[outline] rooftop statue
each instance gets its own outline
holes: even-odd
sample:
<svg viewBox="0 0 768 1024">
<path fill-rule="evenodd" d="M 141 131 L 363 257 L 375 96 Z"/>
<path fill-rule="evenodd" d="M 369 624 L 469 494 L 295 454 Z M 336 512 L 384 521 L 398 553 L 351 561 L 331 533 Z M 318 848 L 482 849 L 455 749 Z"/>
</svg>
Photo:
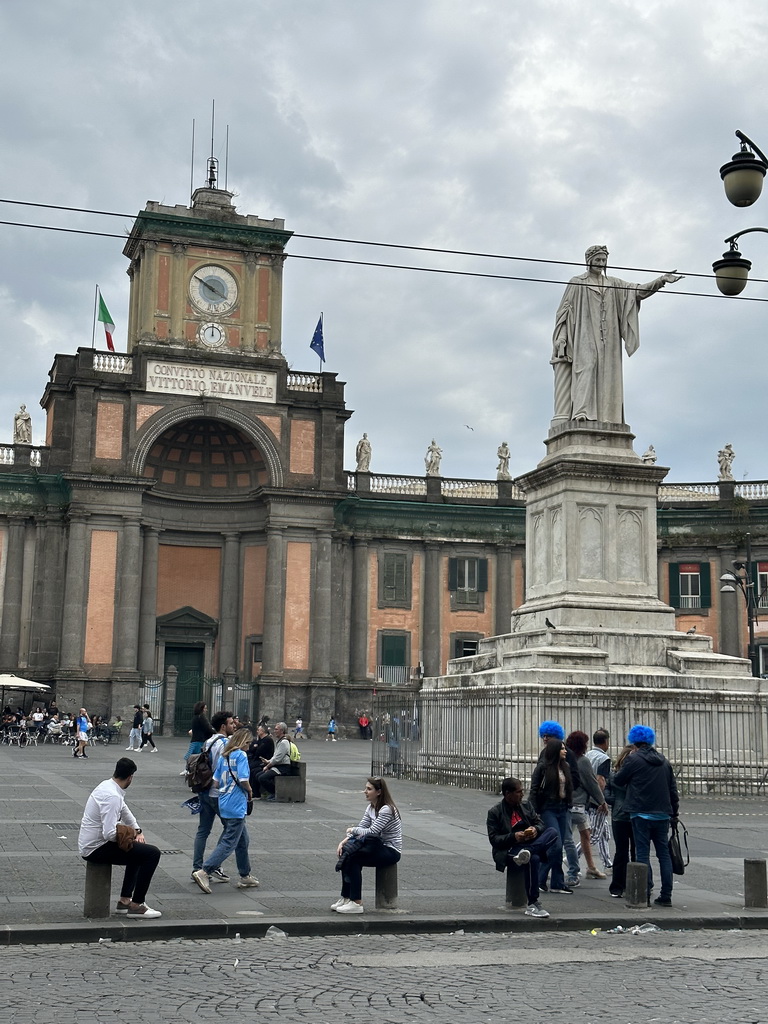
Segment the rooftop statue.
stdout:
<svg viewBox="0 0 768 1024">
<path fill-rule="evenodd" d="M 362 438 L 358 442 L 356 448 L 356 472 L 369 472 L 370 468 L 370 463 L 372 455 L 372 447 L 367 435 L 364 431 Z"/>
<path fill-rule="evenodd" d="M 555 375 L 555 419 L 624 423 L 621 343 L 630 357 L 639 347 L 638 311 L 640 302 L 669 283 L 680 281 L 683 277 L 673 272 L 667 273 L 646 284 L 635 284 L 605 275 L 608 252 L 605 246 L 595 245 L 586 250 L 587 272 L 570 280 L 556 314 L 552 359 Z"/>
</svg>

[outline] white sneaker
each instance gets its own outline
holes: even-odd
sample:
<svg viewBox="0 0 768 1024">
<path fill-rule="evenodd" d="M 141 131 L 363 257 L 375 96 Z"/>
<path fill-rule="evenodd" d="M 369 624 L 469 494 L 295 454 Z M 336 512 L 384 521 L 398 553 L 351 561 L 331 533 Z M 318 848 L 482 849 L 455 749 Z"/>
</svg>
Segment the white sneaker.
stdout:
<svg viewBox="0 0 768 1024">
<path fill-rule="evenodd" d="M 124 748 L 128 751 L 132 751 L 135 749 L 131 746 Z"/>
<path fill-rule="evenodd" d="M 162 913 L 149 907 L 145 904 L 142 904 L 136 907 L 129 907 L 126 915 L 130 918 L 141 918 L 143 919 L 158 918 L 162 917 Z"/>
<path fill-rule="evenodd" d="M 342 914 L 360 914 L 364 913 L 363 905 L 354 902 L 349 899 L 347 902 L 336 908 L 336 912 Z"/>
<path fill-rule="evenodd" d="M 158 748 L 157 747 L 153 747 L 151 750 L 152 753 L 154 753 L 158 752 Z"/>
<path fill-rule="evenodd" d="M 211 889 L 209 877 L 205 870 L 202 868 L 192 873 L 192 878 L 204 893 L 210 894 L 212 890 Z"/>
<path fill-rule="evenodd" d="M 237 884 L 237 888 L 242 889 L 255 887 L 259 887 L 261 882 L 249 874 L 248 876 L 241 876 Z"/>
<path fill-rule="evenodd" d="M 348 901 L 348 898 L 340 897 L 337 901 L 332 904 L 330 908 L 333 912 L 336 910 Z"/>
<path fill-rule="evenodd" d="M 184 770 L 179 773 L 180 778 L 181 777 L 183 777 L 187 775 L 187 771 L 185 770 Z"/>
<path fill-rule="evenodd" d="M 547 918 L 550 916 L 549 912 L 544 909 L 538 901 L 529 905 L 528 905 L 525 911 L 525 916 L 529 916 L 537 918 Z"/>
<path fill-rule="evenodd" d="M 518 866 L 522 866 L 530 862 L 531 856 L 530 850 L 526 849 L 522 849 L 512 857 L 512 861 Z"/>
</svg>

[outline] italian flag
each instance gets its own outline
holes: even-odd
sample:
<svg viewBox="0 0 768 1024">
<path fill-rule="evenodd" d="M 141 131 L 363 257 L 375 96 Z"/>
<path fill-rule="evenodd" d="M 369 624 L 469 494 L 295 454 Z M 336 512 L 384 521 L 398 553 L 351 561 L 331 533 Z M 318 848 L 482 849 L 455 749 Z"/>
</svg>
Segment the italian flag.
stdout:
<svg viewBox="0 0 768 1024">
<path fill-rule="evenodd" d="M 104 324 L 107 346 L 110 352 L 115 352 L 112 334 L 115 326 L 112 318 L 109 312 L 99 289 L 99 303 L 97 319 Z"/>
</svg>

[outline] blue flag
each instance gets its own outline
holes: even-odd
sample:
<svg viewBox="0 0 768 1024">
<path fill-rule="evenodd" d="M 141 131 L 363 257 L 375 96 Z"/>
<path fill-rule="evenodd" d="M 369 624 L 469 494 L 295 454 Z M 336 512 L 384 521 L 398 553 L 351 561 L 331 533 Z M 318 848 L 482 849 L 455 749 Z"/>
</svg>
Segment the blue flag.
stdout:
<svg viewBox="0 0 768 1024">
<path fill-rule="evenodd" d="M 325 362 L 323 328 L 323 318 L 321 313 L 309 348 L 318 355 L 322 362 Z"/>
</svg>

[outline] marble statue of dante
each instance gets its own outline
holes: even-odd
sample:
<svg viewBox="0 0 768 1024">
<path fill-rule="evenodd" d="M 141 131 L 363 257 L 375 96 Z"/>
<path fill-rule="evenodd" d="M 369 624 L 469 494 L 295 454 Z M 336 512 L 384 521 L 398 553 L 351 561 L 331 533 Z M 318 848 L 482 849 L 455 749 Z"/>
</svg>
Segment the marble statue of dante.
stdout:
<svg viewBox="0 0 768 1024">
<path fill-rule="evenodd" d="M 369 472 L 372 453 L 372 447 L 366 432 L 358 442 L 356 449 L 356 472 Z"/>
<path fill-rule="evenodd" d="M 497 480 L 511 480 L 511 476 L 509 470 L 509 465 L 511 454 L 507 441 L 503 441 L 497 450 L 497 456 L 499 460 L 497 467 Z"/>
<path fill-rule="evenodd" d="M 436 443 L 434 438 L 428 448 L 425 458 L 426 476 L 440 476 L 440 466 L 442 455 L 442 451 Z"/>
<path fill-rule="evenodd" d="M 27 444 L 31 444 L 32 438 L 31 417 L 23 403 L 14 417 L 14 443 Z"/>
<path fill-rule="evenodd" d="M 718 479 L 721 481 L 734 481 L 732 466 L 735 457 L 735 453 L 730 443 L 718 452 L 719 475 Z"/>
<path fill-rule="evenodd" d="M 669 283 L 680 281 L 683 275 L 667 273 L 646 284 L 635 284 L 605 275 L 608 252 L 605 246 L 595 245 L 586 250 L 587 272 L 570 280 L 557 311 L 551 362 L 555 372 L 555 420 L 583 420 L 624 423 L 621 342 L 632 356 L 639 346 L 638 314 L 640 302 Z"/>
</svg>

